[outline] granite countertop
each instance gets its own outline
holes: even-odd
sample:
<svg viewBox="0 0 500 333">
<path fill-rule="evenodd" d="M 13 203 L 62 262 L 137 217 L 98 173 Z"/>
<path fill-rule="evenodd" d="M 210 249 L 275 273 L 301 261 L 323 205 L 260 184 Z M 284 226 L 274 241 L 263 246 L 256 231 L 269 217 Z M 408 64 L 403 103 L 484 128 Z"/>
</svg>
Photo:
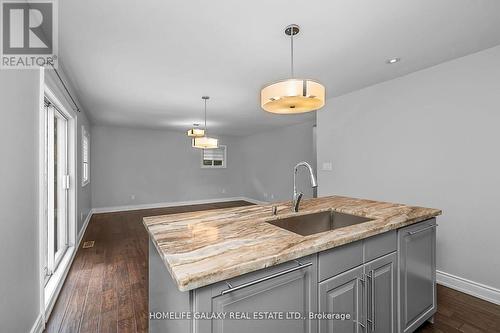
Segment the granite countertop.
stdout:
<svg viewBox="0 0 500 333">
<path fill-rule="evenodd" d="M 336 196 L 303 200 L 298 213 L 291 212 L 291 202 L 200 211 L 143 218 L 143 222 L 152 241 L 180 291 L 187 291 L 305 256 L 425 220 L 440 215 L 442 210 L 407 205 Z M 307 236 L 302 236 L 265 222 L 273 219 L 331 210 L 366 217 L 374 220 L 363 223 Z M 271 216 L 272 206 L 278 206 L 278 216 Z"/>
</svg>

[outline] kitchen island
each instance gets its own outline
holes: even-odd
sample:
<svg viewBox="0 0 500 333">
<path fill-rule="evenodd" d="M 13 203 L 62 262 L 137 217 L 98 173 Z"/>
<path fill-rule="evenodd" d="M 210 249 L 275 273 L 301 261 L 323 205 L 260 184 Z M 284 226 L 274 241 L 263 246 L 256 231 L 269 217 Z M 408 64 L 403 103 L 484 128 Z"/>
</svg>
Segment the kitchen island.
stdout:
<svg viewBox="0 0 500 333">
<path fill-rule="evenodd" d="M 440 210 L 406 205 L 336 196 L 304 200 L 299 212 L 293 212 L 290 203 L 250 206 L 149 217 L 143 220 L 150 236 L 149 293 L 150 332 L 253 332 L 257 330 L 264 332 L 410 332 L 435 313 L 435 217 L 441 214 Z M 288 230 L 281 222 L 299 216 L 311 217 L 315 214 L 341 214 L 363 218 L 362 222 L 340 226 L 324 231 L 304 235 Z"/>
</svg>

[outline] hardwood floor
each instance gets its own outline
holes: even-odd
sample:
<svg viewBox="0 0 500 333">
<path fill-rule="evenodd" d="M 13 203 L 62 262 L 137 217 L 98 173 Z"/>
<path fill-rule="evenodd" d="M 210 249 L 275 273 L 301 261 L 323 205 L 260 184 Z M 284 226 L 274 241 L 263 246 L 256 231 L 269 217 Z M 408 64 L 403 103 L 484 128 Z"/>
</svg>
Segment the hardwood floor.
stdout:
<svg viewBox="0 0 500 333">
<path fill-rule="evenodd" d="M 148 331 L 148 319 L 147 315 L 148 303 L 148 236 L 142 224 L 142 217 L 201 210 L 251 205 L 244 201 L 229 202 L 131 211 L 126 212 L 95 214 L 90 221 L 82 241 L 95 240 L 95 247 L 86 249 L 79 248 L 62 289 L 46 326 L 46 333 L 101 332 L 135 332 L 140 333 Z"/>
<path fill-rule="evenodd" d="M 445 333 L 464 332 L 468 333 L 491 332 L 500 332 L 500 306 L 440 285 L 438 285 L 437 292 L 438 310 L 435 316 L 435 324 L 426 323 L 419 328 L 416 332 L 423 333 Z"/>
<path fill-rule="evenodd" d="M 148 236 L 142 224 L 142 217 L 200 210 L 249 205 L 246 201 L 236 201 L 223 203 L 141 210 L 115 213 L 96 214 L 92 217 L 83 240 L 95 240 L 94 248 L 87 249 L 79 248 L 65 283 L 50 317 L 45 332 L 49 333 L 98 332 L 147 332 L 148 324 L 147 310 L 148 302 Z M 416 331 L 422 333 L 437 332 L 442 333 L 465 332 L 500 332 L 500 306 L 470 296 L 442 286 L 438 285 L 438 309 L 434 324 L 426 323 Z"/>
</svg>

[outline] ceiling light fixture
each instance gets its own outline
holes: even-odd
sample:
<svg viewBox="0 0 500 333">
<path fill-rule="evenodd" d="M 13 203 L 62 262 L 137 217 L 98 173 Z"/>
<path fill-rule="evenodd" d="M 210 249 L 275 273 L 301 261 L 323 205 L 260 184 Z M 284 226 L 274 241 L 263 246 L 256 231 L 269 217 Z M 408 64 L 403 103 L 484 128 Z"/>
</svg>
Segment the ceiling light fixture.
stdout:
<svg viewBox="0 0 500 333">
<path fill-rule="evenodd" d="M 385 62 L 388 64 L 393 64 L 398 63 L 401 59 L 396 57 L 396 58 L 389 59 Z"/>
<path fill-rule="evenodd" d="M 194 125 L 193 123 L 193 128 L 187 131 L 187 136 L 192 137 L 202 137 L 205 135 L 205 131 L 203 128 L 199 128 L 199 124 L 195 123 Z"/>
<path fill-rule="evenodd" d="M 281 81 L 265 86 L 261 91 L 261 107 L 268 112 L 280 114 L 292 114 L 303 113 L 317 110 L 324 106 L 325 102 L 325 87 L 316 80 L 294 78 L 294 60 L 293 37 L 299 33 L 300 27 L 294 23 L 285 28 L 285 35 L 290 36 L 291 46 L 291 78 L 286 80 Z"/>
<path fill-rule="evenodd" d="M 207 101 L 209 98 L 209 96 L 201 96 L 204 101 L 205 126 L 204 127 L 204 135 L 199 137 L 193 137 L 192 140 L 192 147 L 202 149 L 211 149 L 218 148 L 218 139 L 209 137 L 207 136 L 208 132 L 207 125 L 206 126 L 207 112 Z"/>
</svg>

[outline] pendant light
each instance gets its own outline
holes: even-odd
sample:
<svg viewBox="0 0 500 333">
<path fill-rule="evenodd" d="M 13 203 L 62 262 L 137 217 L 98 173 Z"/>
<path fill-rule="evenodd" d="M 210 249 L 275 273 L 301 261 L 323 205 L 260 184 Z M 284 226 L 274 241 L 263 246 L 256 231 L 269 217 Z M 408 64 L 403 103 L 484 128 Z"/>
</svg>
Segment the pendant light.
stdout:
<svg viewBox="0 0 500 333">
<path fill-rule="evenodd" d="M 218 148 L 218 139 L 209 137 L 207 136 L 208 132 L 206 123 L 207 115 L 207 101 L 209 98 L 209 96 L 201 96 L 204 101 L 205 124 L 204 129 L 204 135 L 199 137 L 193 137 L 192 140 L 192 147 L 196 148 L 205 149 L 211 149 Z"/>
<path fill-rule="evenodd" d="M 286 80 L 281 81 L 265 86 L 261 91 L 261 107 L 267 112 L 279 114 L 293 114 L 309 112 L 317 110 L 324 106 L 325 102 L 325 87 L 316 80 L 294 78 L 294 70 L 293 37 L 299 33 L 300 27 L 295 24 L 285 27 L 285 35 L 290 36 L 291 46 L 291 78 Z"/>
<path fill-rule="evenodd" d="M 199 128 L 199 124 L 193 124 L 194 127 L 191 129 L 187 131 L 187 136 L 190 137 L 201 137 L 205 135 L 205 131 L 203 128 Z"/>
</svg>

